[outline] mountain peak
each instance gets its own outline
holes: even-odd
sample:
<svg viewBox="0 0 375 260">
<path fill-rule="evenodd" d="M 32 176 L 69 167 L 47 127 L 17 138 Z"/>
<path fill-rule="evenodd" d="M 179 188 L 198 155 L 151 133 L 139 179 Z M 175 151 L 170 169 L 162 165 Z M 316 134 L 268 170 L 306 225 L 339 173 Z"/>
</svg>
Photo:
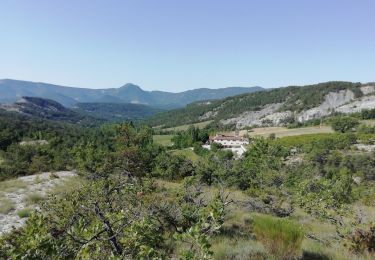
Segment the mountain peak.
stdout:
<svg viewBox="0 0 375 260">
<path fill-rule="evenodd" d="M 76 88 L 42 83 L 4 79 L 0 81 L 0 103 L 6 104 L 10 104 L 16 101 L 22 96 L 37 97 L 45 98 L 54 100 L 60 103 L 66 107 L 72 107 L 81 102 L 99 102 L 122 103 L 133 103 L 146 104 L 154 107 L 163 108 L 173 108 L 182 107 L 188 104 L 196 101 L 212 99 L 218 99 L 230 96 L 262 90 L 261 89 L 249 88 L 233 88 L 211 89 L 198 89 L 176 93 L 161 91 L 147 91 L 132 83 L 128 83 L 119 88 L 97 89 Z"/>
<path fill-rule="evenodd" d="M 121 87 L 119 88 L 121 89 L 134 90 L 143 91 L 142 88 L 137 85 L 136 85 L 132 83 L 127 83 Z"/>
</svg>

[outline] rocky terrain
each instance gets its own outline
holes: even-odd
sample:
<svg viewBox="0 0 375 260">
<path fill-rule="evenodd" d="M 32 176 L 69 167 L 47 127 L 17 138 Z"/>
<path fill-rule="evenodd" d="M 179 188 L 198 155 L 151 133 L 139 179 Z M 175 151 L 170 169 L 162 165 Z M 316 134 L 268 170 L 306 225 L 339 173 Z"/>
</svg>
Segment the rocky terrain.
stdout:
<svg viewBox="0 0 375 260">
<path fill-rule="evenodd" d="M 44 197 L 55 187 L 64 183 L 64 181 L 77 175 L 73 172 L 63 171 L 54 173 L 49 172 L 33 175 L 20 177 L 16 179 L 8 181 L 0 182 L 0 205 L 3 210 L 0 214 L 0 234 L 9 232 L 14 228 L 21 227 L 27 219 L 26 213 L 38 207 L 36 202 L 40 200 Z M 8 210 L 4 210 L 5 205 L 8 205 Z"/>
<path fill-rule="evenodd" d="M 224 125 L 234 125 L 239 129 L 249 126 L 251 127 L 258 126 L 281 126 L 291 119 L 302 123 L 314 119 L 319 119 L 323 117 L 328 116 L 336 112 L 345 114 L 349 114 L 362 111 L 362 110 L 375 108 L 375 86 L 364 86 L 360 88 L 360 90 L 364 96 L 357 98 L 352 90 L 342 90 L 335 92 L 329 92 L 325 97 L 323 102 L 318 106 L 298 112 L 287 110 L 283 110 L 283 105 L 286 103 L 271 103 L 256 111 L 248 111 L 241 113 L 239 116 L 219 121 Z"/>
</svg>

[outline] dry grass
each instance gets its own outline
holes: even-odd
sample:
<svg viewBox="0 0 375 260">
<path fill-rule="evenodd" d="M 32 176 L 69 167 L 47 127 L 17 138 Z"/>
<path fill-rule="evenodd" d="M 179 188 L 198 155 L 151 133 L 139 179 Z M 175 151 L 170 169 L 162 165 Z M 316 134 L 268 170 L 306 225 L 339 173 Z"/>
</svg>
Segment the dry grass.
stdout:
<svg viewBox="0 0 375 260">
<path fill-rule="evenodd" d="M 295 128 L 289 129 L 285 127 L 271 127 L 259 128 L 255 128 L 248 132 L 249 136 L 253 137 L 258 136 L 267 137 L 271 134 L 275 134 L 277 138 L 278 137 L 294 136 L 301 135 L 309 134 L 328 133 L 332 133 L 334 132 L 330 126 L 310 126 L 312 127 Z"/>
<path fill-rule="evenodd" d="M 9 180 L 1 182 L 0 183 L 0 191 L 5 192 L 12 192 L 16 191 L 20 189 L 25 189 L 27 186 L 27 184 L 21 180 L 17 179 L 11 179 L 13 180 Z"/>
<path fill-rule="evenodd" d="M 375 120 L 371 119 L 367 120 L 362 120 L 361 123 L 371 126 L 375 126 Z"/>
<path fill-rule="evenodd" d="M 14 204 L 10 199 L 6 198 L 2 198 L 1 200 L 0 198 L 0 214 L 7 214 L 11 211 L 15 209 L 15 205 Z"/>
<path fill-rule="evenodd" d="M 255 260 L 260 259 L 270 259 L 269 255 L 263 245 L 257 241 L 253 240 L 249 238 L 239 238 L 235 239 L 221 236 L 214 239 L 212 245 L 212 250 L 214 253 L 214 259 L 236 259 L 234 260 L 253 259 Z"/>
<path fill-rule="evenodd" d="M 53 189 L 48 192 L 48 194 L 50 194 L 63 195 L 80 188 L 85 182 L 86 181 L 82 178 L 78 176 L 74 177 L 73 177 L 65 179 L 60 183 L 56 185 Z"/>
<path fill-rule="evenodd" d="M 25 201 L 26 205 L 32 205 L 39 204 L 43 199 L 44 201 L 44 197 L 38 193 L 30 193 L 26 195 Z"/>
</svg>

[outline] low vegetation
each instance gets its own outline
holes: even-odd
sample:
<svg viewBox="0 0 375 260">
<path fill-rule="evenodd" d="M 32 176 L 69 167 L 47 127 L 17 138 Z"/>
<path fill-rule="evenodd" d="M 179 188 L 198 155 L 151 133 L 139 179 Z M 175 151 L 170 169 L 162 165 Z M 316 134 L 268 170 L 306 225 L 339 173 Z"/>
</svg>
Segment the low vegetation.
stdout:
<svg viewBox="0 0 375 260">
<path fill-rule="evenodd" d="M 253 221 L 253 230 L 257 238 L 268 248 L 269 252 L 273 255 L 278 259 L 291 259 L 300 257 L 302 253 L 301 247 L 303 238 L 304 238 L 304 233 L 301 226 L 289 220 L 283 219 L 279 219 L 271 216 L 263 215 L 255 215 Z"/>
<path fill-rule="evenodd" d="M 31 193 L 27 195 L 25 200 L 26 204 L 26 205 L 30 205 L 39 204 L 44 198 L 43 196 L 38 193 Z"/>
<path fill-rule="evenodd" d="M 32 211 L 32 209 L 30 208 L 25 208 L 23 209 L 22 209 L 18 211 L 17 210 L 17 215 L 21 218 L 28 218 L 30 215 Z"/>
<path fill-rule="evenodd" d="M 7 214 L 11 211 L 15 209 L 15 205 L 14 204 L 10 199 L 6 198 L 1 198 L 0 201 L 0 214 Z"/>
<path fill-rule="evenodd" d="M 200 146 L 218 129 L 208 127 L 202 128 L 191 126 L 183 130 L 164 135 L 146 126 L 129 123 L 103 125 L 92 129 L 67 125 L 53 126 L 45 123 L 44 128 L 28 128 L 27 122 L 10 123 L 9 118 L 4 119 L 9 125 L 0 128 L 3 160 L 1 175 L 6 181 L 0 183 L 1 193 L 24 187 L 25 183 L 18 181 L 15 177 L 53 169 L 76 169 L 79 176 L 64 181 L 54 175 L 50 176 L 61 184 L 44 196 L 36 191 L 29 193 L 25 201 L 29 208 L 17 211 L 17 216 L 28 219 L 23 227 L 0 237 L 0 258 L 16 258 L 21 256 L 26 259 L 76 258 L 169 259 L 370 259 L 374 255 L 373 225 L 372 221 L 375 208 L 372 199 L 375 193 L 375 153 L 358 149 L 358 145 L 372 148 L 375 138 L 372 126 L 363 127 L 357 117 L 350 118 L 339 116 L 327 120 L 336 131 L 316 134 L 306 132 L 293 136 L 270 135 L 252 136 L 247 152 L 240 158 L 234 158 L 233 154 L 217 145 L 208 151 Z M 33 146 L 20 146 L 19 141 L 26 138 L 47 140 L 49 145 Z M 262 94 L 257 94 L 260 104 L 268 100 Z M 281 92 L 275 91 L 272 98 L 282 98 Z M 39 204 L 40 209 L 33 211 L 30 206 Z M 301 129 L 283 129 L 283 131 L 304 131 Z M 312 106 L 319 98 L 306 102 Z M 14 210 L 9 205 L 2 211 Z"/>
</svg>

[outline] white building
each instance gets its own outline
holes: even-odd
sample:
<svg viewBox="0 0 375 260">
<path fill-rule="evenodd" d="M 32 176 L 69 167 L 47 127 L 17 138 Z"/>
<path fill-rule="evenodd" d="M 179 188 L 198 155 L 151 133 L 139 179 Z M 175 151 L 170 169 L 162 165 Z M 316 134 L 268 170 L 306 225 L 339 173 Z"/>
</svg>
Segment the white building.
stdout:
<svg viewBox="0 0 375 260">
<path fill-rule="evenodd" d="M 217 135 L 209 138 L 209 141 L 202 147 L 210 150 L 211 149 L 210 145 L 213 143 L 217 143 L 222 145 L 224 150 L 231 150 L 234 154 L 237 157 L 241 157 L 244 152 L 246 152 L 246 148 L 245 147 L 249 144 L 249 140 L 247 138 L 241 137 L 237 135 L 235 136 Z"/>
<path fill-rule="evenodd" d="M 249 143 L 249 140 L 246 138 L 238 136 L 231 136 L 221 135 L 217 135 L 213 137 L 210 137 L 209 140 L 209 144 L 216 143 L 220 144 L 225 148 L 241 147 L 241 146 L 250 144 Z"/>
</svg>

